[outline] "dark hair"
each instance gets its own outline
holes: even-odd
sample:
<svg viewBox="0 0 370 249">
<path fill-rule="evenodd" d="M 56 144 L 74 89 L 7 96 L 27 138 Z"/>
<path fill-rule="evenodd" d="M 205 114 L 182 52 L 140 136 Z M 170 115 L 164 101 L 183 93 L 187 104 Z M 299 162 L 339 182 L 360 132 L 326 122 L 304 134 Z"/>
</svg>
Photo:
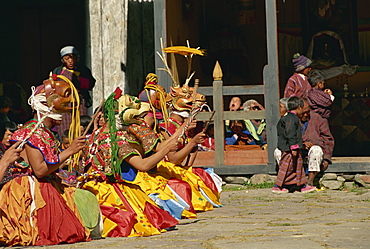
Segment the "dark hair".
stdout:
<svg viewBox="0 0 370 249">
<path fill-rule="evenodd" d="M 2 141 L 4 137 L 4 135 L 7 129 L 8 130 L 11 132 L 15 132 L 18 129 L 17 124 L 12 121 L 7 121 L 3 123 L 0 123 L 0 141 Z"/>
<path fill-rule="evenodd" d="M 12 102 L 10 98 L 6 96 L 0 96 L 0 109 L 6 108 L 11 106 L 12 104 Z"/>
<path fill-rule="evenodd" d="M 89 115 L 82 115 L 80 118 L 80 125 L 86 128 L 92 119 Z"/>
<path fill-rule="evenodd" d="M 312 87 L 314 87 L 318 84 L 317 83 L 321 82 L 325 80 L 324 76 L 319 71 L 315 70 L 311 70 L 308 75 L 308 80 Z"/>
<path fill-rule="evenodd" d="M 242 125 L 242 129 L 243 131 L 247 129 L 244 120 L 231 120 L 229 124 L 229 130 L 233 125 L 237 124 L 241 124 Z"/>
<path fill-rule="evenodd" d="M 68 138 L 69 136 L 69 129 L 66 130 L 65 129 L 62 135 L 62 139 L 64 137 Z"/>
<path fill-rule="evenodd" d="M 298 108 L 299 106 L 303 108 L 304 104 L 303 100 L 301 98 L 294 96 L 295 97 L 290 97 L 287 104 L 288 110 L 294 110 Z"/>
<path fill-rule="evenodd" d="M 87 115 L 84 115 L 80 117 L 80 125 L 84 127 L 86 129 L 90 122 L 91 122 L 92 119 L 93 118 Z M 88 129 L 87 134 L 91 134 L 93 131 L 93 126 L 90 126 L 89 131 Z"/>
</svg>

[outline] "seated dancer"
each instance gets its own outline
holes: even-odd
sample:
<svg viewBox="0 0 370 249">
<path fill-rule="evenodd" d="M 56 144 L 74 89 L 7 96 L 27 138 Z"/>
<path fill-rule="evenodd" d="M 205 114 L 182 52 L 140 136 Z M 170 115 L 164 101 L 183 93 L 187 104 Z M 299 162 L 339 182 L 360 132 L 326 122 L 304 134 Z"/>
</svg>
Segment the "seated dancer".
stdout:
<svg viewBox="0 0 370 249">
<path fill-rule="evenodd" d="M 215 182 L 214 177 L 218 177 L 212 171 L 212 169 L 206 169 L 199 167 L 191 167 L 196 155 L 198 151 L 198 145 L 204 142 L 205 133 L 201 132 L 196 135 L 192 138 L 185 132 L 180 131 L 180 143 L 178 151 L 167 154 L 167 161 L 180 165 L 185 167 L 176 167 L 166 168 L 173 177 L 187 181 L 192 186 L 193 194 L 192 202 L 196 211 L 205 211 L 210 210 L 221 205 L 219 201 L 221 188 Z M 195 119 L 190 116 L 197 113 L 205 102 L 205 96 L 198 93 L 194 94 L 194 89 L 185 84 L 181 87 L 175 83 L 170 92 L 172 97 L 171 104 L 171 113 L 167 121 L 159 124 L 163 138 L 168 139 L 176 133 L 181 127 L 188 128 L 188 130 L 195 128 L 196 124 Z M 166 169 L 158 169 L 158 171 L 163 173 Z"/>
<path fill-rule="evenodd" d="M 58 153 L 58 142 L 51 131 L 52 127 L 60 122 L 62 117 L 61 112 L 71 111 L 69 103 L 79 101 L 73 90 L 73 86 L 70 82 L 51 77 L 35 89 L 33 86 L 29 102 L 35 113 L 33 119 L 25 123 L 23 127 L 13 133 L 11 142 L 23 141 L 20 145 L 25 147 L 21 154 L 21 158 L 9 166 L 1 183 L 0 197 L 2 201 L 0 208 L 0 244 L 9 246 L 20 245 L 24 246 L 35 245 L 39 246 L 86 241 L 90 240 L 90 231 L 98 224 L 99 208 L 95 199 L 91 199 L 91 193 L 68 186 L 62 184 L 56 172 L 68 158 L 81 150 L 85 144 L 85 137 L 79 137 L 74 139 L 68 149 Z M 88 210 L 80 207 L 81 197 L 85 200 L 91 200 L 88 206 Z M 65 92 L 73 93 L 66 97 Z"/>
<path fill-rule="evenodd" d="M 158 138 L 147 131 L 152 131 L 147 127 L 136 132 L 144 132 L 138 136 L 129 129 L 129 125 L 135 123 L 139 124 L 143 122 L 142 116 L 149 112 L 149 105 L 131 96 L 122 94 L 121 89 L 117 88 L 104 103 L 103 112 L 107 123 L 100 128 L 93 132 L 89 140 L 89 146 L 85 152 L 85 177 L 80 179 L 82 188 L 90 191 L 97 196 L 102 213 L 104 225 L 103 236 L 116 237 L 132 237 L 156 235 L 177 225 L 178 221 L 166 211 L 158 207 L 155 202 L 136 184 L 142 180 L 137 177 L 138 171 L 147 171 L 153 168 L 169 152 L 177 149 L 178 144 L 177 140 L 173 139 L 159 149 L 156 153 L 152 154 Z"/>
</svg>

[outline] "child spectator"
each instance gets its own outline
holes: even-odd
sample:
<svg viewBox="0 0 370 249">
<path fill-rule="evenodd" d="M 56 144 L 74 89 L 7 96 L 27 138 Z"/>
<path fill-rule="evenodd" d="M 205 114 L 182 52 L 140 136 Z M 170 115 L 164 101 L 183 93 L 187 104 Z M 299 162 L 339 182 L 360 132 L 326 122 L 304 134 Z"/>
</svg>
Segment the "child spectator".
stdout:
<svg viewBox="0 0 370 249">
<path fill-rule="evenodd" d="M 68 137 L 69 133 L 69 129 L 68 129 L 63 132 L 61 140 L 62 140 L 61 143 L 61 148 L 60 146 L 61 151 L 63 151 L 67 149 L 70 145 L 70 142 Z"/>
<path fill-rule="evenodd" d="M 89 115 L 82 115 L 80 118 L 80 134 L 82 135 L 84 133 L 92 119 Z M 92 134 L 93 128 L 93 126 L 90 126 L 89 131 L 87 131 L 87 135 L 88 135 Z"/>
<path fill-rule="evenodd" d="M 310 91 L 308 92 L 307 97 L 308 102 L 310 106 L 313 111 L 319 114 L 324 118 L 329 118 L 331 113 L 330 109 L 329 109 L 332 104 L 334 97 L 331 90 L 327 89 L 323 90 L 325 86 L 325 81 L 323 76 L 320 72 L 316 71 L 311 71 L 308 76 L 308 79 L 312 87 Z"/>
<path fill-rule="evenodd" d="M 206 140 L 201 144 L 199 146 L 199 150 L 204 151 L 214 151 L 215 149 L 214 131 L 214 124 L 209 124 L 209 125 L 205 131 L 206 136 L 204 139 Z"/>
<path fill-rule="evenodd" d="M 250 133 L 247 129 L 244 121 L 242 120 L 232 120 L 231 119 L 229 128 L 230 130 L 226 132 L 225 137 L 226 145 L 256 145 L 255 141 Z"/>
<path fill-rule="evenodd" d="M 8 122 L 0 123 L 0 150 L 4 152 L 6 150 L 11 146 L 10 139 L 12 134 L 18 129 L 17 124 L 11 121 L 6 121 Z"/>
<path fill-rule="evenodd" d="M 306 185 L 307 181 L 304 169 L 302 163 L 301 149 L 303 148 L 302 141 L 302 136 L 300 122 L 298 116 L 302 114 L 304 104 L 303 100 L 297 97 L 291 97 L 288 101 L 288 108 L 290 111 L 280 119 L 277 125 L 278 139 L 278 147 L 282 152 L 280 163 L 275 186 L 271 189 L 273 193 L 287 193 L 289 192 L 288 188 L 295 186 L 299 187 L 302 192 L 313 192 L 316 188 L 312 186 Z"/>
<path fill-rule="evenodd" d="M 308 92 L 311 88 L 311 86 L 309 82 L 308 81 L 307 77 L 311 69 L 311 65 L 312 61 L 308 58 L 303 55 L 298 54 L 300 53 L 295 53 L 292 60 L 295 72 L 294 73 L 288 80 L 288 81 L 285 87 L 284 93 L 284 97 L 293 97 L 293 96 L 306 98 Z"/>
</svg>

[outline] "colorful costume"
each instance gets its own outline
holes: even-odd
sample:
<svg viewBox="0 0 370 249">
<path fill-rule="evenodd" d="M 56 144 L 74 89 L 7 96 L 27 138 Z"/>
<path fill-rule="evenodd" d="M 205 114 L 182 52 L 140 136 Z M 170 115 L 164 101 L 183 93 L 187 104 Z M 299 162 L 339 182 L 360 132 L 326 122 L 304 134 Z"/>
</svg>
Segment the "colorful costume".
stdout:
<svg viewBox="0 0 370 249">
<path fill-rule="evenodd" d="M 89 240 L 90 231 L 83 226 L 84 223 L 75 203 L 74 202 L 74 189 L 60 184 L 58 178 L 55 174 L 51 174 L 43 178 L 39 179 L 32 174 L 32 169 L 24 160 L 11 165 L 7 171 L 2 183 L 2 188 L 0 192 L 0 197 L 2 201 L 1 208 L 1 221 L 0 225 L 1 241 L 7 245 L 50 245 L 64 243 L 71 243 Z M 58 145 L 51 131 L 45 127 L 39 127 L 27 142 L 28 145 L 39 150 L 43 155 L 45 161 L 52 164 L 59 162 L 59 157 L 57 151 Z M 25 124 L 22 128 L 14 133 L 12 137 L 12 141 L 23 141 L 36 124 L 37 120 L 31 120 Z M 93 203 L 89 204 L 93 207 Z"/>
<path fill-rule="evenodd" d="M 193 197 L 192 198 L 192 202 L 196 211 L 208 211 L 213 209 L 213 207 L 220 207 L 221 205 L 219 201 L 220 195 L 219 191 L 215 183 L 210 174 L 206 172 L 204 168 L 187 166 L 182 167 L 173 165 L 173 167 L 162 167 L 157 169 L 157 174 L 166 174 L 177 179 L 181 179 L 189 183 L 192 188 Z M 176 132 L 176 131 L 181 125 L 176 119 L 169 118 L 168 122 L 158 125 L 166 132 L 171 136 Z M 187 138 L 185 134 L 180 140 L 179 150 L 183 148 L 186 144 Z"/>
<path fill-rule="evenodd" d="M 27 160 L 22 159 L 10 166 L 6 171 L 1 186 L 0 197 L 2 201 L 0 208 L 0 243 L 7 245 L 51 245 L 63 243 L 71 243 L 90 240 L 90 234 L 99 223 L 99 207 L 95 199 L 91 199 L 91 193 L 68 186 L 62 184 L 60 179 L 55 171 L 45 177 L 37 178 L 32 169 L 40 165 L 29 165 Z M 29 102 L 38 115 L 40 121 L 36 120 L 29 121 L 12 135 L 11 141 L 25 141 L 26 145 L 38 150 L 46 164 L 51 165 L 60 163 L 58 147 L 58 142 L 51 131 L 44 125 L 40 119 L 41 114 L 55 120 L 60 120 L 61 116 L 60 112 L 70 111 L 68 104 L 72 101 L 77 101 L 71 87 L 71 82 L 58 81 L 59 76 L 54 79 L 51 77 L 43 82 L 43 85 L 33 89 Z M 81 205 L 82 199 L 90 201 L 89 206 Z M 49 103 L 48 107 L 43 103 Z M 66 96 L 65 92 L 71 93 Z"/>
<path fill-rule="evenodd" d="M 106 101 L 104 108 L 108 113 L 108 123 L 104 126 L 93 133 L 89 140 L 90 145 L 84 159 L 87 165 L 91 166 L 86 175 L 81 188 L 91 191 L 97 198 L 101 208 L 104 223 L 103 236 L 118 237 L 125 236 L 147 236 L 159 234 L 167 229 L 176 225 L 179 222 L 166 211 L 158 207 L 153 200 L 146 195 L 139 186 L 140 179 L 137 175 L 139 171 L 126 162 L 125 158 L 132 155 L 139 155 L 140 152 L 136 149 L 137 140 L 126 131 L 122 131 L 123 128 L 129 125 L 126 121 L 131 120 L 139 121 L 142 111 L 138 110 L 142 107 L 147 108 L 145 112 L 149 111 L 149 106 L 141 105 L 140 101 L 127 95 L 122 95 L 119 88 Z M 152 147 L 147 148 L 149 153 L 156 143 L 157 138 L 150 135 L 144 138 L 148 140 Z M 129 136 L 134 139 L 130 142 Z M 113 112 L 114 116 L 109 115 Z"/>
</svg>

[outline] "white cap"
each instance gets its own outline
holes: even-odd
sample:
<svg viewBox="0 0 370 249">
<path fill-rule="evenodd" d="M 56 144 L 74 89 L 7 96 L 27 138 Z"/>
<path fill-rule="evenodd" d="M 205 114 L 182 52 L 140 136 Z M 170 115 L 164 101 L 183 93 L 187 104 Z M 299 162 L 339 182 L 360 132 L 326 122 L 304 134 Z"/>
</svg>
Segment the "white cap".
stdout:
<svg viewBox="0 0 370 249">
<path fill-rule="evenodd" d="M 74 54 L 78 56 L 79 56 L 79 52 L 77 50 L 74 46 L 65 46 L 67 47 L 63 47 L 60 51 L 60 56 L 63 57 L 66 55 L 70 54 Z"/>
</svg>

